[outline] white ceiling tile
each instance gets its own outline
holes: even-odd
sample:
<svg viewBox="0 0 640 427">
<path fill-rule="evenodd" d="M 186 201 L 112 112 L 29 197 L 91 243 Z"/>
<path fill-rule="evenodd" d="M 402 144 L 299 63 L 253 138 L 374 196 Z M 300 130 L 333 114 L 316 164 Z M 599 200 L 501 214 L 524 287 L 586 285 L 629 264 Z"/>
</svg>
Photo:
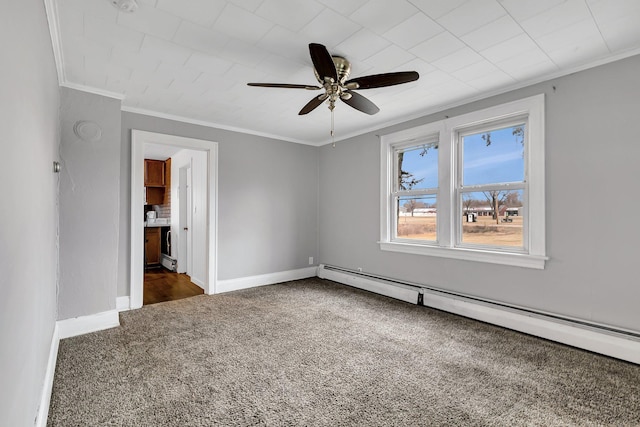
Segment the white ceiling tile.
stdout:
<svg viewBox="0 0 640 427">
<path fill-rule="evenodd" d="M 394 0 L 391 6 L 387 0 L 370 0 L 349 16 L 351 19 L 356 22 L 379 34 L 382 34 L 404 21 L 418 12 L 416 8 L 406 0 Z"/>
<path fill-rule="evenodd" d="M 470 0 L 436 20 L 437 22 L 455 35 L 459 37 L 492 22 L 505 15 L 507 13 L 502 6 L 494 0 Z"/>
<path fill-rule="evenodd" d="M 70 49 L 63 46 L 62 52 L 63 52 L 65 72 L 69 72 L 72 70 L 84 70 L 84 54 L 76 49 Z M 80 39 L 83 40 L 87 39 Z"/>
<path fill-rule="evenodd" d="M 58 6 L 58 13 L 62 12 L 63 10 L 79 12 L 94 17 L 100 17 L 101 19 L 108 20 L 115 23 L 119 12 L 116 8 L 111 5 L 109 1 L 105 1 L 95 0 L 91 1 L 83 0 L 64 0 L 64 2 Z"/>
<path fill-rule="evenodd" d="M 259 40 L 272 28 L 274 24 L 241 8 L 231 4 L 227 4 L 212 28 L 218 31 L 224 33 L 231 37 L 253 44 Z"/>
<path fill-rule="evenodd" d="M 515 84 L 516 80 L 503 71 L 498 70 L 496 71 L 479 77 L 471 80 L 465 81 L 468 85 L 477 89 L 483 92 L 492 91 L 498 88 L 504 87 L 508 87 Z"/>
<path fill-rule="evenodd" d="M 451 100 L 457 99 L 460 97 L 468 96 L 473 94 L 477 91 L 465 83 L 455 80 L 453 80 L 444 84 L 437 86 L 433 92 L 435 94 L 446 94 L 447 97 L 444 99 Z"/>
<path fill-rule="evenodd" d="M 346 39 L 361 28 L 360 26 L 347 18 L 342 16 L 330 9 L 326 8 L 299 32 L 308 39 L 314 40 L 316 42 L 325 45 L 329 48 L 337 45 Z"/>
<path fill-rule="evenodd" d="M 258 7 L 262 4 L 263 0 L 228 0 L 228 2 L 233 3 L 249 11 L 254 12 L 256 11 Z"/>
<path fill-rule="evenodd" d="M 110 59 L 114 64 L 122 66 L 129 66 L 135 69 L 145 72 L 155 72 L 160 64 L 160 60 L 156 58 L 152 58 L 144 57 L 136 53 L 116 47 L 114 47 L 111 51 Z"/>
<path fill-rule="evenodd" d="M 159 0 L 137 0 L 139 4 L 143 4 L 148 6 L 155 7 L 157 6 L 157 1 Z M 125 12 L 120 12 L 123 13 Z"/>
<path fill-rule="evenodd" d="M 137 51 L 140 47 L 144 37 L 142 33 L 117 25 L 115 21 L 106 20 L 87 15 L 85 15 L 84 22 L 84 33 L 86 37 L 104 46 L 110 47 L 117 46 L 132 51 Z"/>
<path fill-rule="evenodd" d="M 452 73 L 463 68 L 484 60 L 480 55 L 468 47 L 465 47 L 437 60 L 432 62 L 432 65 L 448 73 Z"/>
<path fill-rule="evenodd" d="M 126 100 L 131 100 L 135 102 L 142 96 L 143 96 L 146 91 L 148 86 L 145 82 L 139 82 L 129 79 L 125 92 L 126 96 L 125 100 L 123 101 L 123 105 Z"/>
<path fill-rule="evenodd" d="M 276 24 L 256 45 L 259 48 L 283 57 L 300 61 L 306 61 L 310 64 L 308 44 L 313 41 L 301 34 L 298 34 Z"/>
<path fill-rule="evenodd" d="M 106 88 L 106 84 L 107 76 L 105 70 L 97 70 L 92 68 L 88 70 L 85 68 L 83 75 L 84 80 L 84 84 L 89 87 L 98 88 Z"/>
<path fill-rule="evenodd" d="M 538 38 L 550 33 L 557 31 L 565 27 L 587 19 L 592 19 L 591 13 L 584 0 L 567 0 L 567 1 L 521 22 L 523 28 L 532 38 Z"/>
<path fill-rule="evenodd" d="M 423 59 L 428 62 L 431 62 L 439 59 L 465 47 L 465 44 L 448 32 L 443 32 L 425 41 L 409 50 L 415 55 Z"/>
<path fill-rule="evenodd" d="M 187 21 L 182 21 L 177 31 L 172 40 L 175 43 L 190 49 L 208 53 L 215 54 L 220 51 L 229 40 L 228 36 L 218 31 L 200 26 Z"/>
<path fill-rule="evenodd" d="M 226 60 L 218 57 L 198 52 L 194 52 L 185 63 L 185 66 L 199 71 L 217 75 L 222 75 L 232 66 L 232 62 Z"/>
<path fill-rule="evenodd" d="M 249 66 L 254 67 L 261 63 L 268 55 L 269 53 L 251 44 L 235 39 L 231 39 L 218 54 L 219 57 L 233 63 L 238 63 Z"/>
<path fill-rule="evenodd" d="M 226 89 L 231 86 L 237 86 L 237 82 L 230 82 L 226 79 L 224 75 L 215 75 L 207 72 L 203 72 L 196 80 L 192 86 L 191 89 L 199 93 L 204 93 L 213 89 L 222 90 Z"/>
<path fill-rule="evenodd" d="M 362 76 L 366 74 L 370 74 L 375 72 L 377 72 L 373 70 L 373 66 L 367 63 L 360 61 L 354 59 L 347 56 L 347 58 L 351 64 L 351 72 L 350 74 L 351 78 L 358 76 Z M 383 71 L 384 72 L 390 71 L 385 68 Z"/>
<path fill-rule="evenodd" d="M 430 64 L 419 58 L 416 58 L 406 63 L 401 65 L 401 66 L 391 70 L 389 70 L 394 72 L 403 71 L 414 71 L 418 72 L 421 78 L 425 75 L 436 70 L 436 67 Z"/>
<path fill-rule="evenodd" d="M 347 16 L 351 14 L 367 2 L 369 0 L 318 0 L 319 2 L 341 14 Z"/>
<path fill-rule="evenodd" d="M 183 65 L 191 55 L 193 51 L 177 44 L 150 36 L 146 36 L 140 49 L 140 55 L 144 58 L 155 60 L 159 60 L 176 64 Z"/>
<path fill-rule="evenodd" d="M 409 49 L 426 40 L 444 31 L 442 27 L 420 11 L 383 34 L 383 37 L 404 49 Z"/>
<path fill-rule="evenodd" d="M 85 69 L 89 74 L 109 76 L 114 80 L 121 81 L 127 81 L 131 76 L 132 72 L 132 68 L 111 64 L 106 58 L 96 57 L 85 57 Z"/>
<path fill-rule="evenodd" d="M 501 69 L 507 72 L 534 65 L 550 61 L 549 57 L 540 49 L 536 47 L 535 49 L 521 52 L 519 53 L 514 53 L 508 58 L 495 64 Z"/>
<path fill-rule="evenodd" d="M 538 49 L 537 44 L 526 34 L 522 34 L 478 52 L 492 62 L 496 63 L 507 60 L 514 55 Z"/>
<path fill-rule="evenodd" d="M 153 7 L 141 5 L 135 13 L 118 13 L 117 23 L 123 27 L 168 40 L 174 35 L 180 23 L 181 19 L 175 15 Z"/>
<path fill-rule="evenodd" d="M 160 9 L 173 14 L 183 19 L 205 27 L 211 27 L 219 16 L 226 4 L 225 0 L 192 0 L 186 1 L 164 0 L 158 0 L 157 7 Z"/>
<path fill-rule="evenodd" d="M 250 82 L 274 82 L 272 78 L 271 81 L 267 81 L 270 76 L 264 70 L 246 66 L 237 63 L 232 65 L 228 71 L 223 75 L 227 80 L 244 84 Z M 282 82 L 286 78 L 286 74 L 278 76 Z M 276 83 L 281 81 L 275 81 Z"/>
<path fill-rule="evenodd" d="M 155 73 L 149 73 L 143 72 L 139 70 L 133 70 L 130 80 L 134 85 L 141 86 L 146 86 L 149 88 L 144 92 L 147 94 L 156 90 L 163 89 L 169 86 L 173 80 L 173 78 L 169 76 L 163 75 L 159 75 Z"/>
<path fill-rule="evenodd" d="M 412 60 L 416 57 L 408 52 L 394 45 L 390 45 L 376 54 L 368 58 L 365 62 L 373 67 L 374 69 L 381 70 L 381 72 L 387 72 Z"/>
<path fill-rule="evenodd" d="M 330 115 L 325 105 L 300 118 L 297 111 L 315 94 L 311 91 L 249 88 L 246 81 L 316 84 L 308 49 L 308 42 L 324 43 L 332 54 L 345 56 L 352 64 L 351 77 L 388 72 L 414 70 L 420 74 L 420 80 L 405 85 L 362 91 L 382 109 L 374 118 L 340 103 L 335 119 L 338 135 L 429 111 L 484 94 L 495 93 L 582 67 L 613 59 L 640 49 L 640 0 L 187 0 L 139 0 L 139 12 L 123 16 L 105 0 L 51 0 L 56 8 L 63 55 L 64 81 L 124 94 L 123 105 L 217 123 L 312 142 L 327 141 Z M 431 18 L 448 26 L 437 34 Z"/>
<path fill-rule="evenodd" d="M 557 65 L 561 67 L 572 67 L 583 64 L 590 59 L 604 57 L 610 53 L 606 45 L 598 33 L 595 39 L 585 38 L 580 40 L 573 44 L 560 46 L 546 52 L 550 59 Z"/>
<path fill-rule="evenodd" d="M 107 73 L 107 77 L 105 85 L 105 89 L 109 91 L 114 93 L 118 93 L 124 95 L 127 87 L 128 79 L 119 79 Z"/>
<path fill-rule="evenodd" d="M 436 70 L 425 74 L 420 76 L 421 88 L 426 91 L 432 92 L 436 88 L 442 85 L 450 82 L 454 80 L 452 76 L 447 73 L 436 69 Z"/>
<path fill-rule="evenodd" d="M 84 59 L 80 60 L 80 57 L 84 57 L 86 55 L 93 56 L 97 56 L 106 60 L 109 58 L 111 52 L 116 49 L 120 50 L 120 47 L 112 47 L 107 44 L 102 44 L 93 40 L 80 36 L 73 36 L 66 39 L 70 43 L 63 45 L 63 51 L 65 63 L 68 61 L 80 65 L 84 63 Z"/>
<path fill-rule="evenodd" d="M 445 1 L 441 0 L 411 0 L 412 3 L 418 8 L 423 11 L 426 15 L 435 20 L 439 18 L 460 6 L 468 0 L 449 0 Z"/>
<path fill-rule="evenodd" d="M 157 76 L 165 76 L 172 79 L 186 82 L 191 83 L 195 82 L 202 72 L 198 70 L 186 67 L 178 66 L 174 64 L 163 62 L 158 67 L 155 72 Z"/>
<path fill-rule="evenodd" d="M 490 74 L 494 74 L 500 72 L 500 71 L 495 65 L 488 61 L 482 59 L 479 61 L 467 66 L 463 67 L 452 73 L 452 75 L 459 80 L 465 82 L 474 81 L 485 76 Z"/>
<path fill-rule="evenodd" d="M 607 48 L 596 24 L 593 20 L 589 19 L 578 22 L 578 23 L 564 27 L 559 30 L 536 39 L 537 44 L 546 52 L 550 53 L 553 52 L 570 54 L 572 52 L 576 52 L 586 47 L 597 50 L 601 50 L 600 54 L 607 53 Z"/>
<path fill-rule="evenodd" d="M 640 2 L 636 0 L 588 0 L 589 7 L 609 49 L 613 52 L 629 49 L 637 46 L 640 39 Z"/>
<path fill-rule="evenodd" d="M 80 10 L 68 8 L 62 8 L 58 13 L 58 18 L 60 23 L 59 30 L 62 37 L 80 37 L 84 35 L 84 13 Z"/>
<path fill-rule="evenodd" d="M 295 32 L 299 31 L 321 12 L 325 7 L 313 0 L 297 1 L 299 0 L 265 0 L 254 13 L 266 19 L 290 30 Z"/>
<path fill-rule="evenodd" d="M 537 0 L 533 1 L 513 0 L 498 0 L 511 16 L 518 21 L 522 21 L 530 18 L 555 7 L 567 1 L 568 0 Z"/>
<path fill-rule="evenodd" d="M 367 29 L 363 28 L 354 34 L 336 47 L 336 53 L 341 55 L 351 60 L 363 60 L 373 55 L 390 45 L 390 42 Z"/>
<path fill-rule="evenodd" d="M 253 75 L 257 75 L 262 74 L 272 82 L 281 83 L 310 84 L 316 84 L 313 74 L 312 68 L 305 64 L 285 58 L 279 55 L 269 54 L 257 67 L 253 68 Z M 291 75 L 303 75 L 305 80 L 295 81 L 291 79 Z M 256 81 L 255 76 L 252 81 Z"/>
<path fill-rule="evenodd" d="M 475 50 L 480 51 L 524 33 L 519 24 L 516 23 L 511 16 L 505 15 L 492 22 L 462 36 L 461 40 Z"/>
<path fill-rule="evenodd" d="M 530 64 L 526 66 L 521 67 L 516 63 L 512 64 L 511 68 L 504 71 L 506 72 L 515 79 L 519 81 L 528 81 L 543 73 L 549 74 L 557 72 L 558 68 L 551 60 L 547 60 L 537 63 Z"/>
</svg>

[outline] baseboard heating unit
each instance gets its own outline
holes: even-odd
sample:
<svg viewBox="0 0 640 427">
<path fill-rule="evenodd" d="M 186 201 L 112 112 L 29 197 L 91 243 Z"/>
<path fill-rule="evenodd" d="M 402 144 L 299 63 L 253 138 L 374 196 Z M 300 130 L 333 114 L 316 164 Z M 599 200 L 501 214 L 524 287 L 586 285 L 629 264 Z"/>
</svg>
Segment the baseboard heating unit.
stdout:
<svg viewBox="0 0 640 427">
<path fill-rule="evenodd" d="M 576 347 L 635 363 L 640 365 L 640 333 L 633 331 L 529 309 L 431 287 L 427 285 L 408 282 L 355 270 L 322 264 L 318 268 L 317 277 L 330 280 L 400 300 L 441 310 Z"/>
<path fill-rule="evenodd" d="M 169 270 L 173 272 L 175 272 L 177 267 L 177 260 L 165 254 L 162 254 L 161 258 L 161 262 L 162 266 Z"/>
</svg>

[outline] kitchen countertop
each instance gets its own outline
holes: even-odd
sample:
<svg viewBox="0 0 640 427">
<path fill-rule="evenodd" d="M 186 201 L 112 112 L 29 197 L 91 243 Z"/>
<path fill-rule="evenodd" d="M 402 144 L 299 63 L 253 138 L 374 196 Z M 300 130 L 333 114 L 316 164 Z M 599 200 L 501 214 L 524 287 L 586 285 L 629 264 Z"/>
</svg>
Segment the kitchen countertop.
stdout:
<svg viewBox="0 0 640 427">
<path fill-rule="evenodd" d="M 171 224 L 169 223 L 149 223 L 145 221 L 144 223 L 144 227 L 150 228 L 155 227 L 170 227 Z"/>
</svg>

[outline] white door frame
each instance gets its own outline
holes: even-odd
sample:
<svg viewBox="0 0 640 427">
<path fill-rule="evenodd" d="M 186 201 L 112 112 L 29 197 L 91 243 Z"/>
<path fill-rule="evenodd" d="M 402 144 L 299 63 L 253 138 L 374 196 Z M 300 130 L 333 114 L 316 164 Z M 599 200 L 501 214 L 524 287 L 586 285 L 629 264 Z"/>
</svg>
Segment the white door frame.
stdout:
<svg viewBox="0 0 640 427">
<path fill-rule="evenodd" d="M 207 152 L 208 177 L 207 182 L 207 231 L 207 272 L 204 285 L 204 293 L 209 294 L 214 294 L 216 289 L 217 255 L 217 195 L 218 143 L 216 142 L 150 132 L 133 129 L 131 137 L 132 144 L 131 151 L 131 226 L 130 293 L 130 308 L 135 309 L 143 306 L 144 256 L 144 143 L 163 144 Z"/>
</svg>

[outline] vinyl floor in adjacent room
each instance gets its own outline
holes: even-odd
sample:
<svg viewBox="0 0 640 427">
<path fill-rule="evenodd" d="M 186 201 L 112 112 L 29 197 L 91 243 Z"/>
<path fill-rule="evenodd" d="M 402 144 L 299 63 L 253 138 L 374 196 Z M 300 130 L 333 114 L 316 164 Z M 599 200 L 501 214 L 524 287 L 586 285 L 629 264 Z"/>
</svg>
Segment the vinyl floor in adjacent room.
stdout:
<svg viewBox="0 0 640 427">
<path fill-rule="evenodd" d="M 143 304 L 146 305 L 169 301 L 177 300 L 190 297 L 204 293 L 203 289 L 191 282 L 189 275 L 172 272 L 164 268 L 146 269 L 144 276 L 144 283 Z"/>
</svg>

